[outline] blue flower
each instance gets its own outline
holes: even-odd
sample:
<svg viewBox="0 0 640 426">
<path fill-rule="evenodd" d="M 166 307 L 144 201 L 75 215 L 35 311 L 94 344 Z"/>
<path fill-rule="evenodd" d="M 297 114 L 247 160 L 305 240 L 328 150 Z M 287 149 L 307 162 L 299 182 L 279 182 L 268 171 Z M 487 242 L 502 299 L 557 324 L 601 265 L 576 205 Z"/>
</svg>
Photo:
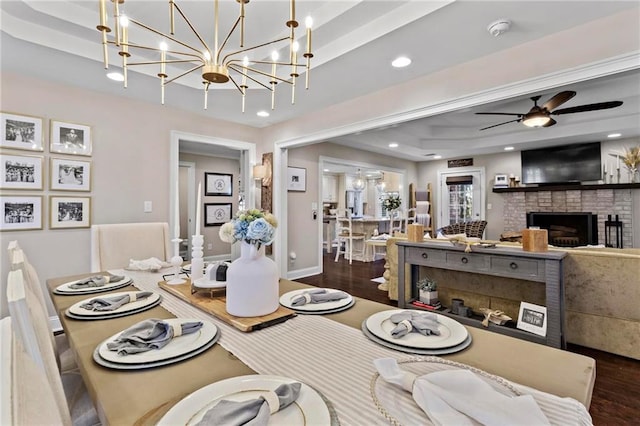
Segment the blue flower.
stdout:
<svg viewBox="0 0 640 426">
<path fill-rule="evenodd" d="M 225 242 L 232 243 L 239 241 L 244 241 L 250 244 L 256 244 L 259 248 L 262 244 L 269 245 L 273 242 L 277 222 L 271 213 L 264 213 L 257 209 L 252 209 L 247 211 L 239 211 L 231 221 L 226 223 L 220 228 L 219 233 L 221 240 Z"/>
</svg>

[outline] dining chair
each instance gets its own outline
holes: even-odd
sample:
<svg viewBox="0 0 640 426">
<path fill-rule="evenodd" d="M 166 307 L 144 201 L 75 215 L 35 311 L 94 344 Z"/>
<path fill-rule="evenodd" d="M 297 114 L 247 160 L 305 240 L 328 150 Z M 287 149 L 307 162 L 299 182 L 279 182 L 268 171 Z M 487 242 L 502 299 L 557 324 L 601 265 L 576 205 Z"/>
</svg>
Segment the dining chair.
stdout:
<svg viewBox="0 0 640 426">
<path fill-rule="evenodd" d="M 405 212 L 404 225 L 403 232 L 408 232 L 408 226 L 411 224 L 415 223 L 417 220 L 417 209 L 415 208 L 410 208 Z"/>
<path fill-rule="evenodd" d="M 10 260 L 12 270 L 21 270 L 26 285 L 36 297 L 38 302 L 37 307 L 42 310 L 43 314 L 48 318 L 49 306 L 52 305 L 47 293 L 44 292 L 36 270 L 30 262 L 22 249 L 13 249 Z M 49 336 L 53 346 L 56 359 L 60 372 L 64 373 L 74 371 L 78 368 L 65 336 L 63 333 L 56 337 L 50 321 L 47 321 L 49 332 Z"/>
<path fill-rule="evenodd" d="M 353 256 L 353 245 L 354 241 L 362 241 L 362 249 L 360 254 L 364 257 L 366 247 L 364 242 L 365 238 L 365 233 L 353 232 L 352 214 L 350 210 L 346 209 L 338 209 L 336 213 L 336 218 L 337 238 L 338 244 L 336 252 L 335 262 L 337 262 L 341 253 L 346 258 L 347 252 L 349 256 L 349 264 L 352 264 Z"/>
<path fill-rule="evenodd" d="M 9 272 L 7 282 L 7 300 L 11 319 L 16 337 L 34 363 L 39 373 L 46 378 L 53 391 L 54 397 L 62 417 L 62 424 L 87 425 L 95 425 L 100 423 L 96 410 L 90 400 L 83 381 L 78 372 L 73 372 L 61 374 L 57 365 L 54 348 L 50 336 L 49 320 L 45 311 L 40 308 L 38 298 L 27 285 L 21 269 L 17 269 Z"/>
<path fill-rule="evenodd" d="M 396 233 L 400 233 L 404 232 L 403 227 L 403 213 L 401 209 L 397 209 L 397 210 L 390 212 L 389 219 L 390 217 L 389 231 L 389 235 L 392 236 Z"/>
<path fill-rule="evenodd" d="M 154 223 L 128 223 L 91 225 L 91 272 L 98 272 L 110 269 L 119 269 L 127 267 L 131 260 L 142 260 L 154 257 L 167 262 L 172 256 L 168 223 L 162 222 Z"/>
<path fill-rule="evenodd" d="M 0 368 L 1 372 L 0 407 L 0 425 L 43 425 L 47 424 L 56 425 L 70 424 L 68 415 L 61 413 L 52 388 L 40 371 L 33 360 L 26 352 L 15 334 L 11 317 L 5 317 L 0 322 L 0 355 L 1 359 Z"/>
</svg>

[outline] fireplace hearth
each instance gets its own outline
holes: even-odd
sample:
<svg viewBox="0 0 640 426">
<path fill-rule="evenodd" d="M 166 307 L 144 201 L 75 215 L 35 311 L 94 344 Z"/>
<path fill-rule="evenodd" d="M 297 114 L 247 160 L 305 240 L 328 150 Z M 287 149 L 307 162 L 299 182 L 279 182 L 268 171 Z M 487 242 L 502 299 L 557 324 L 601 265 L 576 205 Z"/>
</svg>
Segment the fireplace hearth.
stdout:
<svg viewBox="0 0 640 426">
<path fill-rule="evenodd" d="M 529 212 L 527 215 L 527 227 L 537 227 L 548 230 L 548 241 L 550 245 L 561 247 L 573 247 L 598 244 L 597 215 L 587 212 Z"/>
</svg>

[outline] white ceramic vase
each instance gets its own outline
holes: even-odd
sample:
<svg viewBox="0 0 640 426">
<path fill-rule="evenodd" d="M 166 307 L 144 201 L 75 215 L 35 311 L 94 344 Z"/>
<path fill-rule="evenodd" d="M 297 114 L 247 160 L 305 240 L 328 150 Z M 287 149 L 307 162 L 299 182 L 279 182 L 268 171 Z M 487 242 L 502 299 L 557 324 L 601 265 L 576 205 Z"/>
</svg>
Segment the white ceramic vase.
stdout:
<svg viewBox="0 0 640 426">
<path fill-rule="evenodd" d="M 241 256 L 231 263 L 227 271 L 226 302 L 226 309 L 229 314 L 240 317 L 253 317 L 267 315 L 276 311 L 279 305 L 279 279 L 277 267 L 274 261 L 265 256 L 265 245 L 257 249 L 256 246 L 242 241 L 241 246 Z"/>
</svg>

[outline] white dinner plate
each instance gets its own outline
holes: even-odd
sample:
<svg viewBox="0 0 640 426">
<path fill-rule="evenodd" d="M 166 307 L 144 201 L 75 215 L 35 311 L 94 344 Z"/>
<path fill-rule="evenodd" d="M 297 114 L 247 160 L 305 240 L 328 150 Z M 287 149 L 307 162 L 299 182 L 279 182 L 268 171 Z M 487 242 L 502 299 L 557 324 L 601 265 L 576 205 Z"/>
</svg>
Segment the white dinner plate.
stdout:
<svg viewBox="0 0 640 426">
<path fill-rule="evenodd" d="M 93 354 L 93 358 L 96 363 L 104 367 L 119 370 L 140 370 L 154 368 L 169 365 L 190 359 L 200 354 L 205 352 L 217 343 L 222 333 L 218 329 L 218 333 L 207 343 L 194 351 L 186 353 L 177 357 L 162 360 L 153 362 L 137 364 L 127 364 L 108 361 L 102 358 L 99 354 L 99 347 L 96 347 Z"/>
<path fill-rule="evenodd" d="M 192 284 L 194 287 L 206 289 L 221 288 L 226 288 L 228 282 L 224 281 L 213 281 L 209 280 L 204 277 L 193 281 Z"/>
<path fill-rule="evenodd" d="M 182 270 L 188 273 L 192 272 L 191 271 L 191 264 L 187 264 L 182 266 Z M 209 262 L 204 262 L 203 265 L 203 273 L 207 266 L 208 266 Z"/>
<path fill-rule="evenodd" d="M 127 292 L 119 292 L 96 296 L 85 299 L 75 304 L 68 308 L 68 312 L 77 316 L 88 317 L 92 317 L 116 315 L 133 311 L 139 312 L 139 310 L 156 303 L 161 297 L 159 293 L 153 293 L 146 298 L 125 304 L 115 310 L 107 311 L 94 311 L 83 308 L 80 306 L 97 298 L 110 298 L 128 294 L 131 295 L 135 295 L 143 291 L 129 291 Z"/>
<path fill-rule="evenodd" d="M 391 342 L 395 344 L 415 348 L 428 349 L 452 347 L 460 344 L 468 337 L 468 331 L 462 324 L 455 320 L 446 316 L 435 313 L 429 312 L 429 314 L 435 314 L 438 318 L 438 329 L 441 335 L 432 335 L 426 336 L 416 332 L 411 332 L 400 338 L 395 338 L 391 336 L 391 331 L 397 326 L 389 319 L 392 314 L 408 311 L 424 314 L 428 312 L 415 310 L 398 309 L 378 312 L 366 319 L 366 326 L 370 332 L 381 339 Z"/>
<path fill-rule="evenodd" d="M 257 398 L 265 391 L 274 391 L 280 384 L 297 382 L 293 379 L 279 376 L 259 375 L 248 375 L 235 377 L 210 384 L 185 397 L 170 409 L 157 424 L 160 425 L 193 425 L 200 421 L 206 412 L 222 399 L 238 401 Z M 284 409 L 273 414 L 269 420 L 269 424 L 293 426 L 302 425 L 331 425 L 330 411 L 320 394 L 302 382 L 299 396 L 294 403 Z"/>
<path fill-rule="evenodd" d="M 156 349 L 132 355 L 119 355 L 116 351 L 112 351 L 107 348 L 107 342 L 112 342 L 123 332 L 121 331 L 107 339 L 98 346 L 98 355 L 105 360 L 116 363 L 125 364 L 143 364 L 150 363 L 180 356 L 186 353 L 192 352 L 204 345 L 214 338 L 218 330 L 216 325 L 207 321 L 202 321 L 203 325 L 198 331 L 173 338 L 167 345 L 160 349 Z M 172 325 L 177 326 L 183 323 L 188 322 L 201 321 L 197 319 L 173 318 L 163 320 Z"/>
<path fill-rule="evenodd" d="M 106 283 L 105 285 L 98 287 L 90 287 L 78 289 L 71 288 L 70 286 L 77 283 L 78 280 L 65 283 L 57 287 L 54 291 L 55 294 L 62 295 L 76 295 L 98 293 L 108 291 L 127 286 L 132 282 L 131 278 L 127 276 L 123 276 L 122 280 Z"/>
<path fill-rule="evenodd" d="M 311 289 L 301 289 L 288 292 L 282 295 L 279 300 L 281 305 L 297 311 L 325 311 L 332 310 L 347 306 L 353 301 L 353 297 L 349 294 L 347 298 L 323 303 L 309 303 L 299 306 L 292 306 L 292 300 L 299 295 L 310 290 Z M 326 288 L 327 292 L 336 292 L 341 290 Z"/>
<path fill-rule="evenodd" d="M 291 308 L 297 313 L 303 315 L 322 315 L 336 313 L 350 309 L 351 307 L 355 305 L 355 299 L 349 304 L 338 308 L 319 311 L 307 311 L 297 310 L 297 308 Z"/>
</svg>

